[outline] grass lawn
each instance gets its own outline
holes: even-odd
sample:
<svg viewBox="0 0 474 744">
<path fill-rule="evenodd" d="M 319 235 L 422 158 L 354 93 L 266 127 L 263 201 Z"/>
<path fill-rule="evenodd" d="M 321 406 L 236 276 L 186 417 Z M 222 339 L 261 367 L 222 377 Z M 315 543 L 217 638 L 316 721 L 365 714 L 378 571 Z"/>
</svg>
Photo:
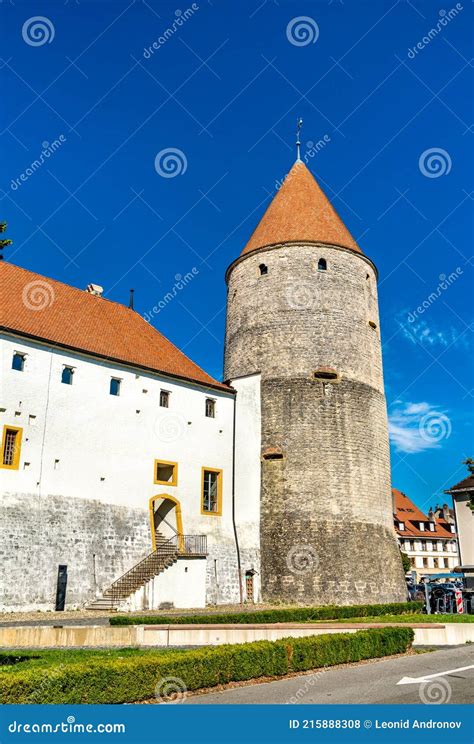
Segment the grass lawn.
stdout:
<svg viewBox="0 0 474 744">
<path fill-rule="evenodd" d="M 129 647 L 121 649 L 59 649 L 55 650 L 33 649 L 16 649 L 5 651 L 0 651 L 0 674 L 14 674 L 32 669 L 56 668 L 83 662 L 109 660 L 124 660 L 128 658 L 146 657 L 163 658 L 172 654 L 181 654 L 185 650 L 175 649 L 141 649 Z"/>
<path fill-rule="evenodd" d="M 438 623 L 442 624 L 449 623 L 474 623 L 474 615 L 460 615 L 456 614 L 452 615 L 448 615 L 405 614 L 399 615 L 390 615 L 374 616 L 343 618 L 332 620 L 311 620 L 307 622 L 361 623 Z"/>
</svg>

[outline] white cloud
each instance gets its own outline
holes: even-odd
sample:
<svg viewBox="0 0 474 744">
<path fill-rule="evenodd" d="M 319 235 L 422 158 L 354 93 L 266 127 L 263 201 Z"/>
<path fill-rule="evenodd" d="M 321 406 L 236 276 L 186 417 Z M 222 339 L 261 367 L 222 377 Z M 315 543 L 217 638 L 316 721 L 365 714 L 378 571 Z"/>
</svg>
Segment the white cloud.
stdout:
<svg viewBox="0 0 474 744">
<path fill-rule="evenodd" d="M 417 453 L 440 447 L 441 440 L 448 438 L 451 433 L 451 421 L 444 412 L 438 410 L 425 401 L 417 403 L 396 401 L 389 415 L 389 433 L 391 441 L 397 451 L 407 453 Z"/>
<path fill-rule="evenodd" d="M 405 314 L 397 316 L 396 320 L 405 338 L 415 345 L 421 345 L 428 348 L 439 347 L 446 348 L 450 346 L 456 346 L 469 349 L 469 340 L 466 334 L 462 334 L 455 328 L 451 326 L 440 329 L 428 324 L 425 320 L 419 319 L 415 322 L 410 322 L 410 314 L 406 315 Z"/>
</svg>

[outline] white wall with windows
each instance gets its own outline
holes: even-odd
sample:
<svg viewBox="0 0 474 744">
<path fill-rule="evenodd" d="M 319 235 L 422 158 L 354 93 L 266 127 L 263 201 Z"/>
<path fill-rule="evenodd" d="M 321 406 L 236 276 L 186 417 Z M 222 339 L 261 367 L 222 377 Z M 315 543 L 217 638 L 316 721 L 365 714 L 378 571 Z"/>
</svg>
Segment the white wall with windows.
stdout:
<svg viewBox="0 0 474 744">
<path fill-rule="evenodd" d="M 230 527 L 233 424 L 233 394 L 168 378 L 17 338 L 2 339 L 2 377 L 0 421 L 2 425 L 23 429 L 18 470 L 2 471 L 3 488 L 19 491 L 63 494 L 130 506 L 147 506 L 150 497 L 167 490 L 181 502 L 184 532 L 208 532 L 214 527 L 212 515 L 202 514 L 202 467 L 222 471 L 222 523 Z M 157 459 L 177 462 L 177 485 L 157 485 L 154 469 Z M 13 368 L 14 354 L 22 354 L 22 369 Z M 162 389 L 168 393 L 168 408 L 159 405 Z M 214 416 L 205 415 L 212 398 Z"/>
<path fill-rule="evenodd" d="M 0 424 L 1 432 L 16 429 L 22 437 L 14 467 L 0 468 L 2 494 L 28 494 L 43 499 L 57 495 L 70 500 L 87 500 L 122 508 L 143 510 L 148 519 L 150 500 L 166 494 L 179 506 L 182 532 L 186 535 L 206 535 L 212 560 L 208 560 L 208 585 L 219 574 L 221 586 L 215 592 L 216 601 L 238 601 L 234 566 L 236 550 L 232 512 L 234 412 L 234 393 L 206 387 L 21 338 L 6 334 L 1 337 Z M 242 572 L 258 569 L 259 536 L 260 456 L 259 376 L 253 383 L 237 382 L 242 391 L 238 396 L 238 447 L 235 492 L 240 502 L 236 511 L 237 527 L 242 555 Z M 157 462 L 172 464 L 172 470 L 157 470 Z M 177 526 L 176 513 L 167 520 Z M 148 550 L 152 550 L 152 525 Z M 27 525 L 28 514 L 25 506 L 24 518 Z"/>
<path fill-rule="evenodd" d="M 418 578 L 424 574 L 448 572 L 459 564 L 458 547 L 455 539 L 451 540 L 419 539 L 408 539 L 399 536 L 399 542 L 401 550 L 410 558 L 412 568 L 417 570 Z"/>
</svg>

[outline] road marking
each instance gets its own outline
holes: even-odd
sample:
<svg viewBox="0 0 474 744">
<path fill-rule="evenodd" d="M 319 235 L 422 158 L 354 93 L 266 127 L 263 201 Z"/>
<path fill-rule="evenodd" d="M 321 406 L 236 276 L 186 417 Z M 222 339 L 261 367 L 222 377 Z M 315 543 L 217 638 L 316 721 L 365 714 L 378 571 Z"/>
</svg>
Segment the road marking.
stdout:
<svg viewBox="0 0 474 744">
<path fill-rule="evenodd" d="M 418 684 L 431 679 L 442 676 L 450 675 L 456 672 L 467 671 L 465 670 L 474 669 L 474 665 L 467 666 L 455 669 L 423 676 L 417 678 L 413 677 L 403 677 L 396 685 L 409 684 Z"/>
</svg>

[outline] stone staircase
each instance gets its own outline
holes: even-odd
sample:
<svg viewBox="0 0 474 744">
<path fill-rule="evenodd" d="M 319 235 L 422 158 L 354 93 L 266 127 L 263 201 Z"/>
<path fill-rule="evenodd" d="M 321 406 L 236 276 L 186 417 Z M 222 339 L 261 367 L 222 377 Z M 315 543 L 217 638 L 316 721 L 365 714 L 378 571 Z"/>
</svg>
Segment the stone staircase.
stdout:
<svg viewBox="0 0 474 744">
<path fill-rule="evenodd" d="M 86 606 L 86 610 L 115 610 L 127 599 L 156 576 L 177 562 L 179 556 L 198 555 L 207 555 L 206 537 L 198 535 L 185 536 L 177 535 L 169 539 L 157 530 L 155 536 L 155 550 L 134 566 L 106 589 L 102 595 Z"/>
<path fill-rule="evenodd" d="M 156 535 L 156 550 L 134 566 L 103 592 L 102 596 L 97 598 L 86 607 L 87 610 L 116 610 L 120 604 L 157 575 L 176 562 L 179 552 L 175 539 L 169 540 L 157 530 Z"/>
</svg>

